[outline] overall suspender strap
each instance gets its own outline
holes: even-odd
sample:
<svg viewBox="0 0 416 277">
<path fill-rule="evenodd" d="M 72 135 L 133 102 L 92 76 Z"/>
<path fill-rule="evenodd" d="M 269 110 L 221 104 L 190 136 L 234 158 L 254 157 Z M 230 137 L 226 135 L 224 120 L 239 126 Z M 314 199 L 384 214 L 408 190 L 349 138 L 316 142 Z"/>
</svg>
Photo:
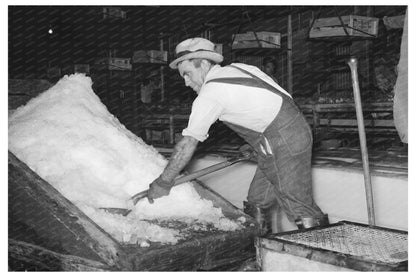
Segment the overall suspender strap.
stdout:
<svg viewBox="0 0 416 277">
<path fill-rule="evenodd" d="M 213 82 L 232 84 L 242 85 L 260 88 L 263 88 L 275 93 L 281 96 L 285 99 L 288 100 L 293 101 L 293 99 L 285 93 L 281 91 L 275 87 L 269 84 L 265 81 L 248 71 L 233 65 L 229 65 L 229 67 L 232 67 L 252 77 L 253 78 L 243 77 L 237 77 L 219 78 L 213 79 L 206 82 L 206 83 Z"/>
<path fill-rule="evenodd" d="M 258 81 L 250 77 L 226 77 L 222 78 L 217 78 L 210 80 L 205 83 L 209 83 L 212 82 L 219 83 L 232 84 L 248 86 L 258 88 L 264 88 L 264 86 L 260 85 L 259 85 Z"/>
<path fill-rule="evenodd" d="M 279 95 L 280 95 L 286 99 L 291 99 L 289 100 L 293 101 L 292 98 L 285 93 L 281 91 L 277 88 L 271 85 L 257 76 L 246 70 L 233 65 L 229 65 L 229 66 L 239 70 L 244 73 L 252 77 L 265 87 L 267 89 L 274 92 Z"/>
</svg>

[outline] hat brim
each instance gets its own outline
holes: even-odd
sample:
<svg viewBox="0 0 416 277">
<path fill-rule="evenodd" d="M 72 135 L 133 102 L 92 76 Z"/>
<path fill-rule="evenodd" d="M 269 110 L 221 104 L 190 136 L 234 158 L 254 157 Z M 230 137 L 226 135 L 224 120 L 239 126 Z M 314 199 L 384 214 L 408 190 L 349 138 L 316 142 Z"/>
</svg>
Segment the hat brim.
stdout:
<svg viewBox="0 0 416 277">
<path fill-rule="evenodd" d="M 185 60 L 196 59 L 196 58 L 207 59 L 212 61 L 218 64 L 222 62 L 224 58 L 221 54 L 215 52 L 209 51 L 199 51 L 197 52 L 189 53 L 178 58 L 173 61 L 169 64 L 170 68 L 175 69 L 177 69 L 179 63 Z"/>
</svg>

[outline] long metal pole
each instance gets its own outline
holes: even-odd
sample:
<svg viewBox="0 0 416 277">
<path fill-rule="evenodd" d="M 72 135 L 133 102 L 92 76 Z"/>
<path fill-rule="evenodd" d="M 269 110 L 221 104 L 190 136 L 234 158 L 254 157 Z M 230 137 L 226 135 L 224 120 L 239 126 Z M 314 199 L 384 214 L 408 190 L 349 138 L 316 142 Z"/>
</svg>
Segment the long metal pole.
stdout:
<svg viewBox="0 0 416 277">
<path fill-rule="evenodd" d="M 369 225 L 375 225 L 375 221 L 374 206 L 372 188 L 370 171 L 369 167 L 368 154 L 366 142 L 366 137 L 362 109 L 360 92 L 357 66 L 358 68 L 358 60 L 353 57 L 348 60 L 348 65 L 351 70 L 352 82 L 356 112 L 360 143 L 364 173 L 365 188 Z"/>
<path fill-rule="evenodd" d="M 164 102 L 165 100 L 165 91 L 164 72 L 164 68 L 163 63 L 160 67 L 160 84 L 161 98 L 161 102 Z M 163 38 L 163 34 L 161 34 L 160 45 L 160 51 L 162 52 L 164 51 L 163 42 L 164 42 Z"/>
<path fill-rule="evenodd" d="M 291 95 L 293 92 L 293 68 L 292 49 L 293 45 L 292 20 L 292 16 L 288 14 L 288 20 L 287 25 L 288 23 L 287 30 L 287 52 L 288 80 L 288 91 Z"/>
</svg>

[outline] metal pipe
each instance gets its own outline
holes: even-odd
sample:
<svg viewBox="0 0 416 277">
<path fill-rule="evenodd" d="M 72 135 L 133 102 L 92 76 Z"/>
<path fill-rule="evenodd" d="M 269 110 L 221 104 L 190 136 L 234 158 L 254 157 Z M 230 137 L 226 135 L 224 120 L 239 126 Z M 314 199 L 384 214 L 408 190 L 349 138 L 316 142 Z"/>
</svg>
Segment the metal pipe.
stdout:
<svg viewBox="0 0 416 277">
<path fill-rule="evenodd" d="M 353 57 L 348 60 L 348 66 L 350 67 L 352 76 L 352 82 L 356 112 L 360 143 L 364 173 L 365 188 L 369 225 L 375 225 L 375 221 L 374 206 L 372 188 L 370 171 L 369 167 L 368 154 L 366 142 L 366 137 L 362 109 L 360 92 L 357 67 L 358 67 L 358 59 Z"/>
<path fill-rule="evenodd" d="M 288 18 L 287 35 L 287 48 L 288 48 L 287 52 L 288 80 L 288 91 L 291 95 L 293 92 L 293 66 L 292 51 L 293 45 L 292 20 L 292 16 L 288 14 Z"/>
<path fill-rule="evenodd" d="M 160 84 L 161 98 L 161 102 L 164 102 L 165 100 L 165 89 L 164 72 L 164 68 L 163 63 L 160 67 Z M 163 54 L 164 48 L 163 46 L 164 42 L 163 37 L 163 33 L 161 33 L 160 46 L 160 50 Z"/>
</svg>

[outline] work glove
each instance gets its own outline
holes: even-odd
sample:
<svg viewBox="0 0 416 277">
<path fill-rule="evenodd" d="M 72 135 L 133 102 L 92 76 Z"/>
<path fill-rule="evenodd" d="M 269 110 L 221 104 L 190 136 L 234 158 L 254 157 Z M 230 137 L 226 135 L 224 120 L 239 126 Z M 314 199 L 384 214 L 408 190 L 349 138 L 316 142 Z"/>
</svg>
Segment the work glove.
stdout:
<svg viewBox="0 0 416 277">
<path fill-rule="evenodd" d="M 160 176 L 152 182 L 149 186 L 147 196 L 149 203 L 153 203 L 155 198 L 156 199 L 165 196 L 169 195 L 171 189 L 174 183 L 175 182 L 164 181 Z"/>
<path fill-rule="evenodd" d="M 242 156 L 249 158 L 250 161 L 257 162 L 257 153 L 252 146 L 248 144 L 245 144 L 239 148 L 239 152 L 240 152 Z"/>
</svg>

